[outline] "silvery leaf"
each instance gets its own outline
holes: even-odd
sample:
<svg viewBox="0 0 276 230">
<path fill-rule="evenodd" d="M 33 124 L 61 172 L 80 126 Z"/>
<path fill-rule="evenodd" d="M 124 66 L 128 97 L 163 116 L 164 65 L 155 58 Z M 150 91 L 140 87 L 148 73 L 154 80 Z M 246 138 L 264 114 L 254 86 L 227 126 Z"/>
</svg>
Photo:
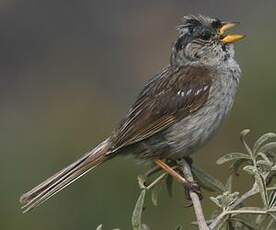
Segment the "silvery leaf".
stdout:
<svg viewBox="0 0 276 230">
<path fill-rule="evenodd" d="M 232 189 L 232 185 L 233 175 L 230 175 L 227 180 L 225 186 L 225 190 L 231 193 Z"/>
<path fill-rule="evenodd" d="M 260 151 L 266 153 L 268 151 L 273 150 L 271 149 L 276 149 L 276 142 L 271 142 L 269 143 L 268 143 L 262 146 L 259 150 Z"/>
<path fill-rule="evenodd" d="M 150 230 L 150 227 L 147 225 L 146 224 L 142 224 L 142 230 Z"/>
<path fill-rule="evenodd" d="M 222 207 L 220 203 L 217 198 L 213 197 L 210 197 L 210 200 L 215 203 L 218 207 Z"/>
<path fill-rule="evenodd" d="M 247 172 L 251 175 L 255 175 L 257 172 L 257 171 L 254 166 L 250 165 L 246 165 L 248 166 L 243 167 L 243 170 Z"/>
<path fill-rule="evenodd" d="M 243 130 L 240 134 L 240 139 L 248 153 L 251 155 L 252 154 L 252 150 L 250 148 L 247 144 L 245 138 L 250 131 L 249 129 L 247 129 Z"/>
<path fill-rule="evenodd" d="M 276 137 L 276 134 L 271 132 L 269 133 L 267 133 L 258 138 L 253 147 L 253 150 L 255 154 L 263 144 L 270 139 Z"/>
<path fill-rule="evenodd" d="M 145 187 L 145 177 L 143 175 L 139 175 L 137 178 L 138 180 L 138 184 L 140 188 L 140 189 L 144 189 Z"/>
<path fill-rule="evenodd" d="M 265 182 L 262 176 L 258 174 L 256 174 L 255 177 L 256 183 L 257 183 L 260 194 L 263 201 L 264 206 L 267 208 L 268 206 L 268 194 L 267 194 Z"/>
<path fill-rule="evenodd" d="M 251 159 L 249 155 L 247 154 L 235 152 L 234 153 L 230 153 L 223 156 L 219 158 L 219 159 L 215 162 L 219 165 L 223 164 L 229 161 L 240 159 L 245 159 L 249 160 Z"/>
<path fill-rule="evenodd" d="M 274 191 L 272 191 L 269 196 L 269 207 L 272 208 L 276 206 L 276 192 Z"/>
<path fill-rule="evenodd" d="M 269 166 L 271 168 L 273 164 L 272 162 L 264 160 L 259 160 L 258 162 L 257 160 L 257 165 L 262 165 Z"/>
<path fill-rule="evenodd" d="M 263 211 L 263 208 L 257 207 L 242 207 L 238 209 L 241 210 L 254 211 L 258 212 L 256 211 Z"/>
<path fill-rule="evenodd" d="M 258 152 L 257 156 L 260 157 L 264 160 L 268 162 L 272 162 L 271 161 L 264 152 Z"/>
<path fill-rule="evenodd" d="M 103 228 L 102 229 L 103 225 L 101 224 L 95 229 L 98 230 L 102 230 Z"/>
<path fill-rule="evenodd" d="M 140 194 L 136 203 L 132 216 L 132 224 L 133 230 L 141 230 L 142 226 L 142 215 L 144 204 L 145 197 L 146 191 L 147 190 L 143 189 Z"/>
</svg>

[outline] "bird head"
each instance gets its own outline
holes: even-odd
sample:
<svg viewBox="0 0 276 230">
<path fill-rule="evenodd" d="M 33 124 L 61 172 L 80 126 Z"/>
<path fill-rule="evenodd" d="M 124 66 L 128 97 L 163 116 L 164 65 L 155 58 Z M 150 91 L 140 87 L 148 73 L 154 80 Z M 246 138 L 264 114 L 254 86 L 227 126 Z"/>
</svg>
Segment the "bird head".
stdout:
<svg viewBox="0 0 276 230">
<path fill-rule="evenodd" d="M 200 15 L 199 16 L 195 16 L 185 16 L 184 21 L 181 25 L 177 27 L 179 35 L 173 47 L 171 59 L 172 64 L 184 65 L 188 62 L 201 62 L 208 65 L 215 65 L 234 57 L 234 53 L 233 44 L 238 41 L 245 37 L 244 35 L 234 34 L 227 34 L 226 32 L 236 26 L 238 23 L 229 22 L 225 22 L 218 19 Z"/>
</svg>

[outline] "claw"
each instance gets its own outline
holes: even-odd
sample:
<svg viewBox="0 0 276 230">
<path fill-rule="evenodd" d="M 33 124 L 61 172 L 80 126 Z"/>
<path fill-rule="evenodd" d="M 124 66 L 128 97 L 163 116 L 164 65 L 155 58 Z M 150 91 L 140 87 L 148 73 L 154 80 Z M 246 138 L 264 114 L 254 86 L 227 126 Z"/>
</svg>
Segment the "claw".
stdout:
<svg viewBox="0 0 276 230">
<path fill-rule="evenodd" d="M 191 191 L 197 194 L 198 195 L 200 200 L 204 199 L 203 198 L 200 188 L 200 186 L 196 183 L 192 183 L 190 182 L 188 186 L 189 191 Z"/>
<path fill-rule="evenodd" d="M 182 176 L 176 171 L 171 167 L 162 161 L 160 160 L 155 160 L 155 163 L 161 168 L 177 180 L 185 185 L 185 187 L 187 190 L 187 196 L 188 200 L 192 200 L 190 198 L 189 191 L 193 191 L 194 192 L 199 196 L 200 200 L 204 199 L 201 193 L 200 188 L 198 184 L 187 180 L 186 178 Z"/>
</svg>

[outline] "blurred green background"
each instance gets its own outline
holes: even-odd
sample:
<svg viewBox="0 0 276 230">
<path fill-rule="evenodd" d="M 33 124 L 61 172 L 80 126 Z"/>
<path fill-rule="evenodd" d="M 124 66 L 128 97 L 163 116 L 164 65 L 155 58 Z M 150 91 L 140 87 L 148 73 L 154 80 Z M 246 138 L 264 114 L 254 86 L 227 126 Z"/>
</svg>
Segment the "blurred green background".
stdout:
<svg viewBox="0 0 276 230">
<path fill-rule="evenodd" d="M 276 115 L 276 79 L 275 68 L 276 2 L 272 0 L 262 1 L 254 0 L 240 1 L 158 0 L 150 1 L 142 0 L 136 1 L 118 0 L 114 1 L 70 0 L 59 1 L 25 0 L 0 0 L 0 101 L 1 109 L 0 136 L 1 150 L 0 173 L 0 230 L 17 229 L 68 229 L 95 229 L 98 224 L 104 224 L 104 230 L 119 227 L 123 229 L 131 229 L 130 220 L 132 211 L 139 192 L 135 177 L 145 169 L 130 159 L 117 158 L 82 179 L 38 209 L 25 215 L 21 214 L 18 199 L 20 194 L 68 164 L 109 135 L 120 119 L 126 112 L 146 80 L 168 64 L 171 46 L 176 36 L 175 26 L 179 24 L 183 15 L 200 13 L 228 20 L 241 21 L 238 31 L 247 35 L 247 39 L 236 45 L 236 57 L 243 71 L 243 75 L 238 96 L 230 117 L 215 139 L 194 157 L 194 162 L 210 173 L 224 180 L 229 174 L 227 167 L 216 166 L 215 160 L 224 153 L 243 150 L 239 140 L 239 132 L 244 128 L 252 129 L 251 140 L 266 131 L 276 131 L 275 119 Z M 161 192 L 160 205 L 156 209 L 148 199 L 143 221 L 154 229 L 173 229 L 178 224 L 183 224 L 190 230 L 189 224 L 194 218 L 192 209 L 186 208 L 182 186 L 175 186 L 174 197 L 169 199 L 165 191 Z M 234 189 L 243 191 L 249 185 L 246 177 L 238 177 Z M 215 207 L 208 201 L 209 194 L 205 194 L 204 204 L 206 215 Z"/>
</svg>

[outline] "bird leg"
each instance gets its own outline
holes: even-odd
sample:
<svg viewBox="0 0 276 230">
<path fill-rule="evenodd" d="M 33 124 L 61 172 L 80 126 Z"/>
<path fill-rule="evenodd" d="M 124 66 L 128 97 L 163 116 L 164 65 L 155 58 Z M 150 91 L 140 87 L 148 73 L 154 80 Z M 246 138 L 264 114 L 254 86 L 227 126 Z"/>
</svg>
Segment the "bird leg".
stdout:
<svg viewBox="0 0 276 230">
<path fill-rule="evenodd" d="M 192 169 L 193 159 L 191 157 L 187 156 L 185 157 L 184 158 L 184 159 L 188 164 Z"/>
<path fill-rule="evenodd" d="M 160 160 L 155 160 L 155 163 L 161 168 L 173 177 L 178 181 L 184 184 L 187 184 L 188 182 L 188 181 L 173 169 L 168 165 L 164 162 Z"/>
<path fill-rule="evenodd" d="M 193 191 L 199 194 L 200 194 L 200 190 L 198 185 L 195 183 L 189 181 L 182 176 L 171 167 L 164 162 L 160 160 L 155 160 L 154 162 L 161 168 L 174 178 L 181 183 L 183 183 L 188 189 L 189 190 Z"/>
</svg>

